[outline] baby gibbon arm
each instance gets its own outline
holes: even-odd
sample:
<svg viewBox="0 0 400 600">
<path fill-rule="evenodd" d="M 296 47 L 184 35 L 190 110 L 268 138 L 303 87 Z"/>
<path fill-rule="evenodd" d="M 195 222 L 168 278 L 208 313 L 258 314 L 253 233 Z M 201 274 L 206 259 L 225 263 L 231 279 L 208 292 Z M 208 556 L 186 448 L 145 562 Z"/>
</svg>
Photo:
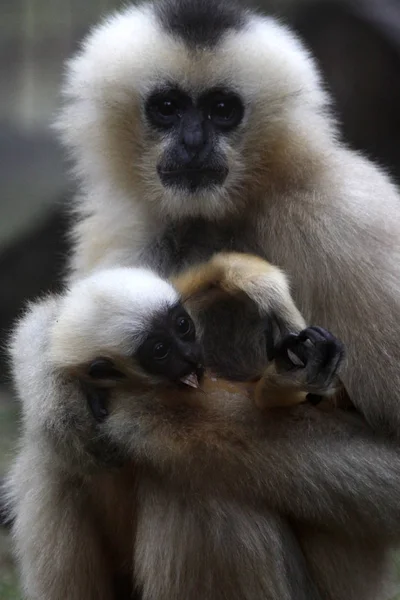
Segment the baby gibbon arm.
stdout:
<svg viewBox="0 0 400 600">
<path fill-rule="evenodd" d="M 326 414 L 309 403 L 282 412 L 278 407 L 289 407 L 303 402 L 310 398 L 329 396 L 335 401 L 341 399 L 345 407 L 352 406 L 337 375 L 344 353 L 343 345 L 326 330 L 318 327 L 303 328 L 304 322 L 293 303 L 284 277 L 280 270 L 261 260 L 248 255 L 218 254 L 210 262 L 190 270 L 175 279 L 175 284 L 184 296 L 200 299 L 196 309 L 213 301 L 218 294 L 241 294 L 255 301 L 263 313 L 277 319 L 283 315 L 283 326 L 279 338 L 274 337 L 271 324 L 267 327 L 266 336 L 271 361 L 254 389 L 254 399 L 259 408 L 267 408 L 265 441 L 252 445 L 248 467 L 253 473 L 255 485 L 265 482 L 266 500 L 280 510 L 286 510 L 290 516 L 326 527 L 360 535 L 398 536 L 400 512 L 397 500 L 400 489 L 400 452 L 386 440 L 374 436 L 359 416 L 341 411 Z"/>
<path fill-rule="evenodd" d="M 229 252 L 217 254 L 208 262 L 197 265 L 172 278 L 172 282 L 188 306 L 197 310 L 205 308 L 214 302 L 219 297 L 224 295 L 240 297 L 255 304 L 259 310 L 260 317 L 272 316 L 289 331 L 297 332 L 305 327 L 305 321 L 295 305 L 291 296 L 286 276 L 281 270 L 262 259 L 254 255 Z"/>
<path fill-rule="evenodd" d="M 333 395 L 336 390 L 344 393 L 342 385 L 337 377 L 330 381 L 329 386 L 324 386 L 318 369 L 320 365 L 314 365 L 317 371 L 315 382 L 296 379 L 292 375 L 284 381 L 288 365 L 293 365 L 287 355 L 293 354 L 294 348 L 289 347 L 298 340 L 294 334 L 304 329 L 305 323 L 291 296 L 286 276 L 280 269 L 254 255 L 229 252 L 216 254 L 210 261 L 193 267 L 174 277 L 172 281 L 189 307 L 196 312 L 210 305 L 223 295 L 232 296 L 240 296 L 244 302 L 249 301 L 256 305 L 262 318 L 267 317 L 266 328 L 267 356 L 271 361 L 257 387 L 255 392 L 256 402 L 259 406 L 291 406 L 305 401 L 308 394 L 318 392 L 319 396 L 328 394 Z M 276 357 L 276 344 L 283 338 L 287 347 L 280 347 L 280 358 Z M 301 378 L 306 371 L 296 369 L 296 374 Z M 283 337 L 286 332 L 293 337 Z M 338 347 L 335 339 L 334 350 Z M 283 369 L 279 365 L 284 360 Z"/>
</svg>

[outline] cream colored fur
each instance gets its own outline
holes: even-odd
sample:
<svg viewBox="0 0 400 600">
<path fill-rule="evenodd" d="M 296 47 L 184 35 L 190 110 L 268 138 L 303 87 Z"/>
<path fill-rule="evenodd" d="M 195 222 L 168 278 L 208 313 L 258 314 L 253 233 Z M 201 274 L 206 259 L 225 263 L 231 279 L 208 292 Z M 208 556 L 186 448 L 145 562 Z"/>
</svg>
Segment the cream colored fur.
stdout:
<svg viewBox="0 0 400 600">
<path fill-rule="evenodd" d="M 375 431 L 399 435 L 400 425 L 400 345 L 397 326 L 400 321 L 400 196 L 385 171 L 340 142 L 337 127 L 330 115 L 329 103 L 313 61 L 296 37 L 274 19 L 254 16 L 246 29 L 226 35 L 217 49 L 187 52 L 183 44 L 158 28 L 151 5 L 129 8 L 95 28 L 68 67 L 63 90 L 65 104 L 56 125 L 72 159 L 80 190 L 74 206 L 77 216 L 69 282 L 73 283 L 104 269 L 147 265 L 151 258 L 146 250 L 151 240 L 162 236 L 166 223 L 188 217 L 209 218 L 210 228 L 239 219 L 243 224 L 236 251 L 255 243 L 261 255 L 288 273 L 295 302 L 307 322 L 326 326 L 346 344 L 348 357 L 342 377 L 353 401 Z M 63 300 L 52 298 L 32 308 L 19 325 L 12 351 L 17 388 L 24 405 L 25 439 L 11 482 L 17 517 L 15 532 L 28 599 L 61 600 L 68 580 L 68 599 L 108 598 L 109 584 L 97 570 L 96 590 L 87 591 L 87 581 L 73 578 L 79 566 L 91 572 L 97 549 L 78 547 L 73 533 L 92 527 L 84 512 L 78 513 L 65 490 L 75 490 L 69 479 L 60 479 L 47 437 L 55 436 L 62 466 L 72 458 L 74 474 L 86 465 L 88 440 L 97 440 L 79 390 L 66 384 L 53 367 L 49 334 Z M 381 600 L 386 569 L 387 531 L 398 523 L 397 456 L 390 442 L 367 437 L 357 449 L 339 426 L 331 446 L 324 443 L 324 428 L 306 420 L 306 431 L 294 425 L 291 434 L 296 441 L 281 458 L 286 464 L 299 457 L 292 478 L 271 480 L 279 496 L 277 508 L 284 511 L 287 483 L 313 483 L 311 491 L 289 489 L 289 499 L 312 500 L 312 518 L 317 530 L 301 538 L 306 558 L 325 598 L 332 600 Z M 183 499 L 159 485 L 157 477 L 140 489 L 153 499 L 141 509 L 143 515 L 153 507 L 155 523 L 148 536 L 138 527 L 139 540 L 146 538 L 146 544 L 137 546 L 137 575 L 146 588 L 145 600 L 178 600 L 177 575 L 193 586 L 201 555 L 206 566 L 211 549 L 221 552 L 221 564 L 230 564 L 229 571 L 212 572 L 218 600 L 231 586 L 230 576 L 238 587 L 247 585 L 249 600 L 290 598 L 285 571 L 280 564 L 283 520 L 274 513 L 264 535 L 269 541 L 262 552 L 254 540 L 259 521 L 229 496 L 217 503 L 207 488 L 201 509 L 208 520 L 195 524 L 202 541 L 189 549 L 183 545 L 185 530 L 189 544 L 194 530 L 186 529 L 181 510 Z M 230 173 L 223 187 L 189 197 L 163 188 L 157 176 L 155 164 L 168 143 L 167 137 L 154 139 L 145 123 L 142 106 L 146 93 L 167 78 L 174 78 L 195 95 L 216 84 L 232 85 L 246 102 L 245 118 L 238 131 L 219 145 L 228 158 Z M 354 537 L 351 544 L 338 533 L 334 541 L 322 531 L 327 517 L 318 520 L 318 509 L 332 499 L 332 514 L 341 507 L 340 493 L 345 507 L 357 495 L 358 503 L 345 527 L 367 516 L 363 524 L 382 531 L 373 541 Z M 189 571 L 175 569 L 168 561 L 164 565 L 170 575 L 170 595 L 151 578 L 172 550 L 180 560 L 193 557 Z M 233 562 L 225 555 L 227 524 L 234 521 L 236 529 L 227 533 L 233 548 L 240 538 L 253 560 L 257 554 L 268 562 L 250 564 L 238 553 Z M 70 360 L 74 346 L 69 330 L 61 327 L 57 352 L 61 362 Z M 89 312 L 85 327 L 95 328 L 93 340 L 100 340 L 104 323 L 103 307 Z M 71 542 L 58 563 L 49 529 Z M 253 571 L 260 586 L 270 576 L 270 595 L 255 589 L 247 579 Z M 317 448 L 312 459 L 303 452 L 305 439 Z M 62 579 L 57 582 L 49 566 L 53 557 Z M 360 467 L 341 478 L 350 459 Z M 216 539 L 205 538 L 203 524 L 207 522 Z M 116 349 L 124 346 L 120 332 L 113 340 Z M 327 468 L 328 460 L 338 457 L 332 471 Z M 98 521 L 92 531 L 91 541 L 98 535 Z M 87 355 L 89 348 L 79 344 L 79 351 Z M 165 525 L 165 537 L 160 536 L 160 524 Z M 95 459 L 88 461 L 91 469 L 97 468 Z"/>
<path fill-rule="evenodd" d="M 142 588 L 143 600 L 197 598 L 212 600 L 286 600 L 319 598 L 311 586 L 308 596 L 297 584 L 289 568 L 297 558 L 287 543 L 291 535 L 286 519 L 291 518 L 321 596 L 330 600 L 374 600 L 382 597 L 390 545 L 399 536 L 400 451 L 374 438 L 359 418 L 346 419 L 305 406 L 262 413 L 255 406 L 250 387 L 207 379 L 203 391 L 174 391 L 134 373 L 129 386 L 116 387 L 109 399 L 109 417 L 98 427 L 90 414 L 78 377 L 71 377 L 71 366 L 82 367 L 103 352 L 131 365 L 133 347 L 119 342 L 136 338 L 135 316 L 145 314 L 152 301 L 154 310 L 166 309 L 176 297 L 172 288 L 162 280 L 134 269 L 116 269 L 111 277 L 104 271 L 75 283 L 63 298 L 46 300 L 32 308 L 15 332 L 12 348 L 16 382 L 22 402 L 24 427 L 21 449 L 9 479 L 10 501 L 15 517 L 14 538 L 27 600 L 113 600 L 112 579 L 117 571 L 130 574 Z M 125 465 L 112 467 L 97 461 L 90 444 L 95 441 L 118 448 Z M 96 297 L 108 309 L 103 323 L 109 335 L 99 338 L 98 323 L 87 320 L 87 309 Z M 273 299 L 282 284 L 281 303 L 287 295 L 282 274 L 268 267 Z M 71 365 L 71 331 L 79 332 L 79 323 L 86 334 L 84 354 L 77 338 L 75 365 Z M 149 294 L 150 279 L 158 300 L 155 304 Z M 304 325 L 294 309 L 290 322 Z M 61 351 L 64 334 L 67 341 L 64 361 Z M 121 298 L 116 289 L 125 290 L 121 317 Z M 82 299 L 79 312 L 75 310 L 77 295 Z M 253 286 L 258 282 L 257 268 L 253 273 Z M 265 272 L 259 280 L 265 286 Z M 140 333 L 144 324 L 136 321 Z"/>
</svg>

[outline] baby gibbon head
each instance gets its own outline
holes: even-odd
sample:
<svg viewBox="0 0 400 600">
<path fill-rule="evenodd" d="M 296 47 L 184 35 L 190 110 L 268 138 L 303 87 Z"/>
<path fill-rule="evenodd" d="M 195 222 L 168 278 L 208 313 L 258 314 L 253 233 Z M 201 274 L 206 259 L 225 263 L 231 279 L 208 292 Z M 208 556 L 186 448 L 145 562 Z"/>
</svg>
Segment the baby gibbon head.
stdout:
<svg viewBox="0 0 400 600">
<path fill-rule="evenodd" d="M 61 368 L 70 370 L 97 383 L 101 387 L 113 386 L 117 382 L 127 381 L 131 387 L 164 385 L 169 382 L 181 382 L 196 387 L 203 373 L 201 344 L 196 337 L 195 325 L 180 301 L 178 294 L 171 285 L 146 269 L 119 268 L 98 272 L 74 285 L 63 299 L 59 317 L 52 330 L 51 353 L 53 362 Z"/>
</svg>

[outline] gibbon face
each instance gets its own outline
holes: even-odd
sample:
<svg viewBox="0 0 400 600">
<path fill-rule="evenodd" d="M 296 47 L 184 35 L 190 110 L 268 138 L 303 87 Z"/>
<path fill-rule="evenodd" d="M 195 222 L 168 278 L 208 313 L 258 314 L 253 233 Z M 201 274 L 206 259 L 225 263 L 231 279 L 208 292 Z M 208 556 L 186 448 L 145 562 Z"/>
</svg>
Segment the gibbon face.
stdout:
<svg viewBox="0 0 400 600">
<path fill-rule="evenodd" d="M 148 324 L 148 332 L 145 338 L 135 350 L 130 357 L 125 357 L 125 362 L 131 357 L 132 361 L 131 368 L 120 368 L 124 361 L 120 359 L 115 362 L 108 358 L 97 358 L 89 365 L 87 373 L 92 381 L 99 383 L 121 381 L 129 377 L 133 369 L 135 379 L 140 379 L 141 369 L 146 376 L 157 376 L 157 383 L 170 382 L 177 385 L 181 383 L 197 388 L 204 374 L 202 347 L 197 339 L 194 323 L 180 302 L 174 306 L 164 308 L 154 315 L 152 320 Z M 140 368 L 135 370 L 135 364 Z"/>
<path fill-rule="evenodd" d="M 241 97 L 232 90 L 226 89 L 209 89 L 197 97 L 177 87 L 164 86 L 154 91 L 146 101 L 146 116 L 148 125 L 169 138 L 168 144 L 157 165 L 157 173 L 162 184 L 165 188 L 193 194 L 223 186 L 229 173 L 229 167 L 227 157 L 222 148 L 221 140 L 239 127 L 244 115 L 244 106 Z"/>
<path fill-rule="evenodd" d="M 126 379 L 132 383 L 150 385 L 181 382 L 196 388 L 203 374 L 202 347 L 196 336 L 195 325 L 182 304 L 177 293 L 171 285 L 145 269 L 128 269 L 120 268 L 100 272 L 80 281 L 63 299 L 60 315 L 53 329 L 51 343 L 51 353 L 53 362 L 64 367 L 76 368 L 101 386 Z"/>
<path fill-rule="evenodd" d="M 284 27 L 272 19 L 253 14 L 230 0 L 161 0 L 132 7 L 108 19 L 88 36 L 80 53 L 70 62 L 64 92 L 66 103 L 57 125 L 79 166 L 79 176 L 91 185 L 101 184 L 102 179 L 110 182 L 112 190 L 136 202 L 142 202 L 159 217 L 205 216 L 215 218 L 240 210 L 259 184 L 263 190 L 270 173 L 286 156 L 288 139 L 296 138 L 295 126 L 304 111 L 304 126 L 308 125 L 307 112 L 320 111 L 325 102 L 313 63 L 296 38 Z"/>
<path fill-rule="evenodd" d="M 136 352 L 136 360 L 147 373 L 164 377 L 173 382 L 182 382 L 197 387 L 204 370 L 201 344 L 196 338 L 196 332 L 194 324 L 191 318 L 183 307 L 181 303 L 177 303 L 176 305 L 155 315 L 149 327 L 149 333 Z"/>
</svg>

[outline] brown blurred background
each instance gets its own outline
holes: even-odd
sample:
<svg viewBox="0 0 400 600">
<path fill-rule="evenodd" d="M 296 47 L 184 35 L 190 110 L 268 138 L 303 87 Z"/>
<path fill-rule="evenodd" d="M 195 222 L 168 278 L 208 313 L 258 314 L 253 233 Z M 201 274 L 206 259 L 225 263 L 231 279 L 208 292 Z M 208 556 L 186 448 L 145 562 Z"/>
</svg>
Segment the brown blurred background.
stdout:
<svg viewBox="0 0 400 600">
<path fill-rule="evenodd" d="M 58 103 L 58 91 L 64 58 L 69 56 L 90 26 L 111 9 L 123 4 L 116 0 L 0 0 L 0 346 L 4 348 L 11 325 L 27 300 L 58 286 L 68 252 L 66 237 L 67 219 L 64 210 L 74 191 L 73 182 L 67 179 L 62 153 L 52 134 L 49 126 Z M 316 56 L 335 100 L 335 109 L 342 125 L 345 138 L 352 146 L 365 152 L 388 169 L 400 183 L 400 0 L 261 0 L 252 3 L 279 15 L 296 29 Z M 6 470 L 17 430 L 17 406 L 10 389 L 4 352 L 0 351 L 0 477 Z M 8 546 L 7 535 L 3 532 L 0 536 L 0 600 L 20 599 Z"/>
</svg>

